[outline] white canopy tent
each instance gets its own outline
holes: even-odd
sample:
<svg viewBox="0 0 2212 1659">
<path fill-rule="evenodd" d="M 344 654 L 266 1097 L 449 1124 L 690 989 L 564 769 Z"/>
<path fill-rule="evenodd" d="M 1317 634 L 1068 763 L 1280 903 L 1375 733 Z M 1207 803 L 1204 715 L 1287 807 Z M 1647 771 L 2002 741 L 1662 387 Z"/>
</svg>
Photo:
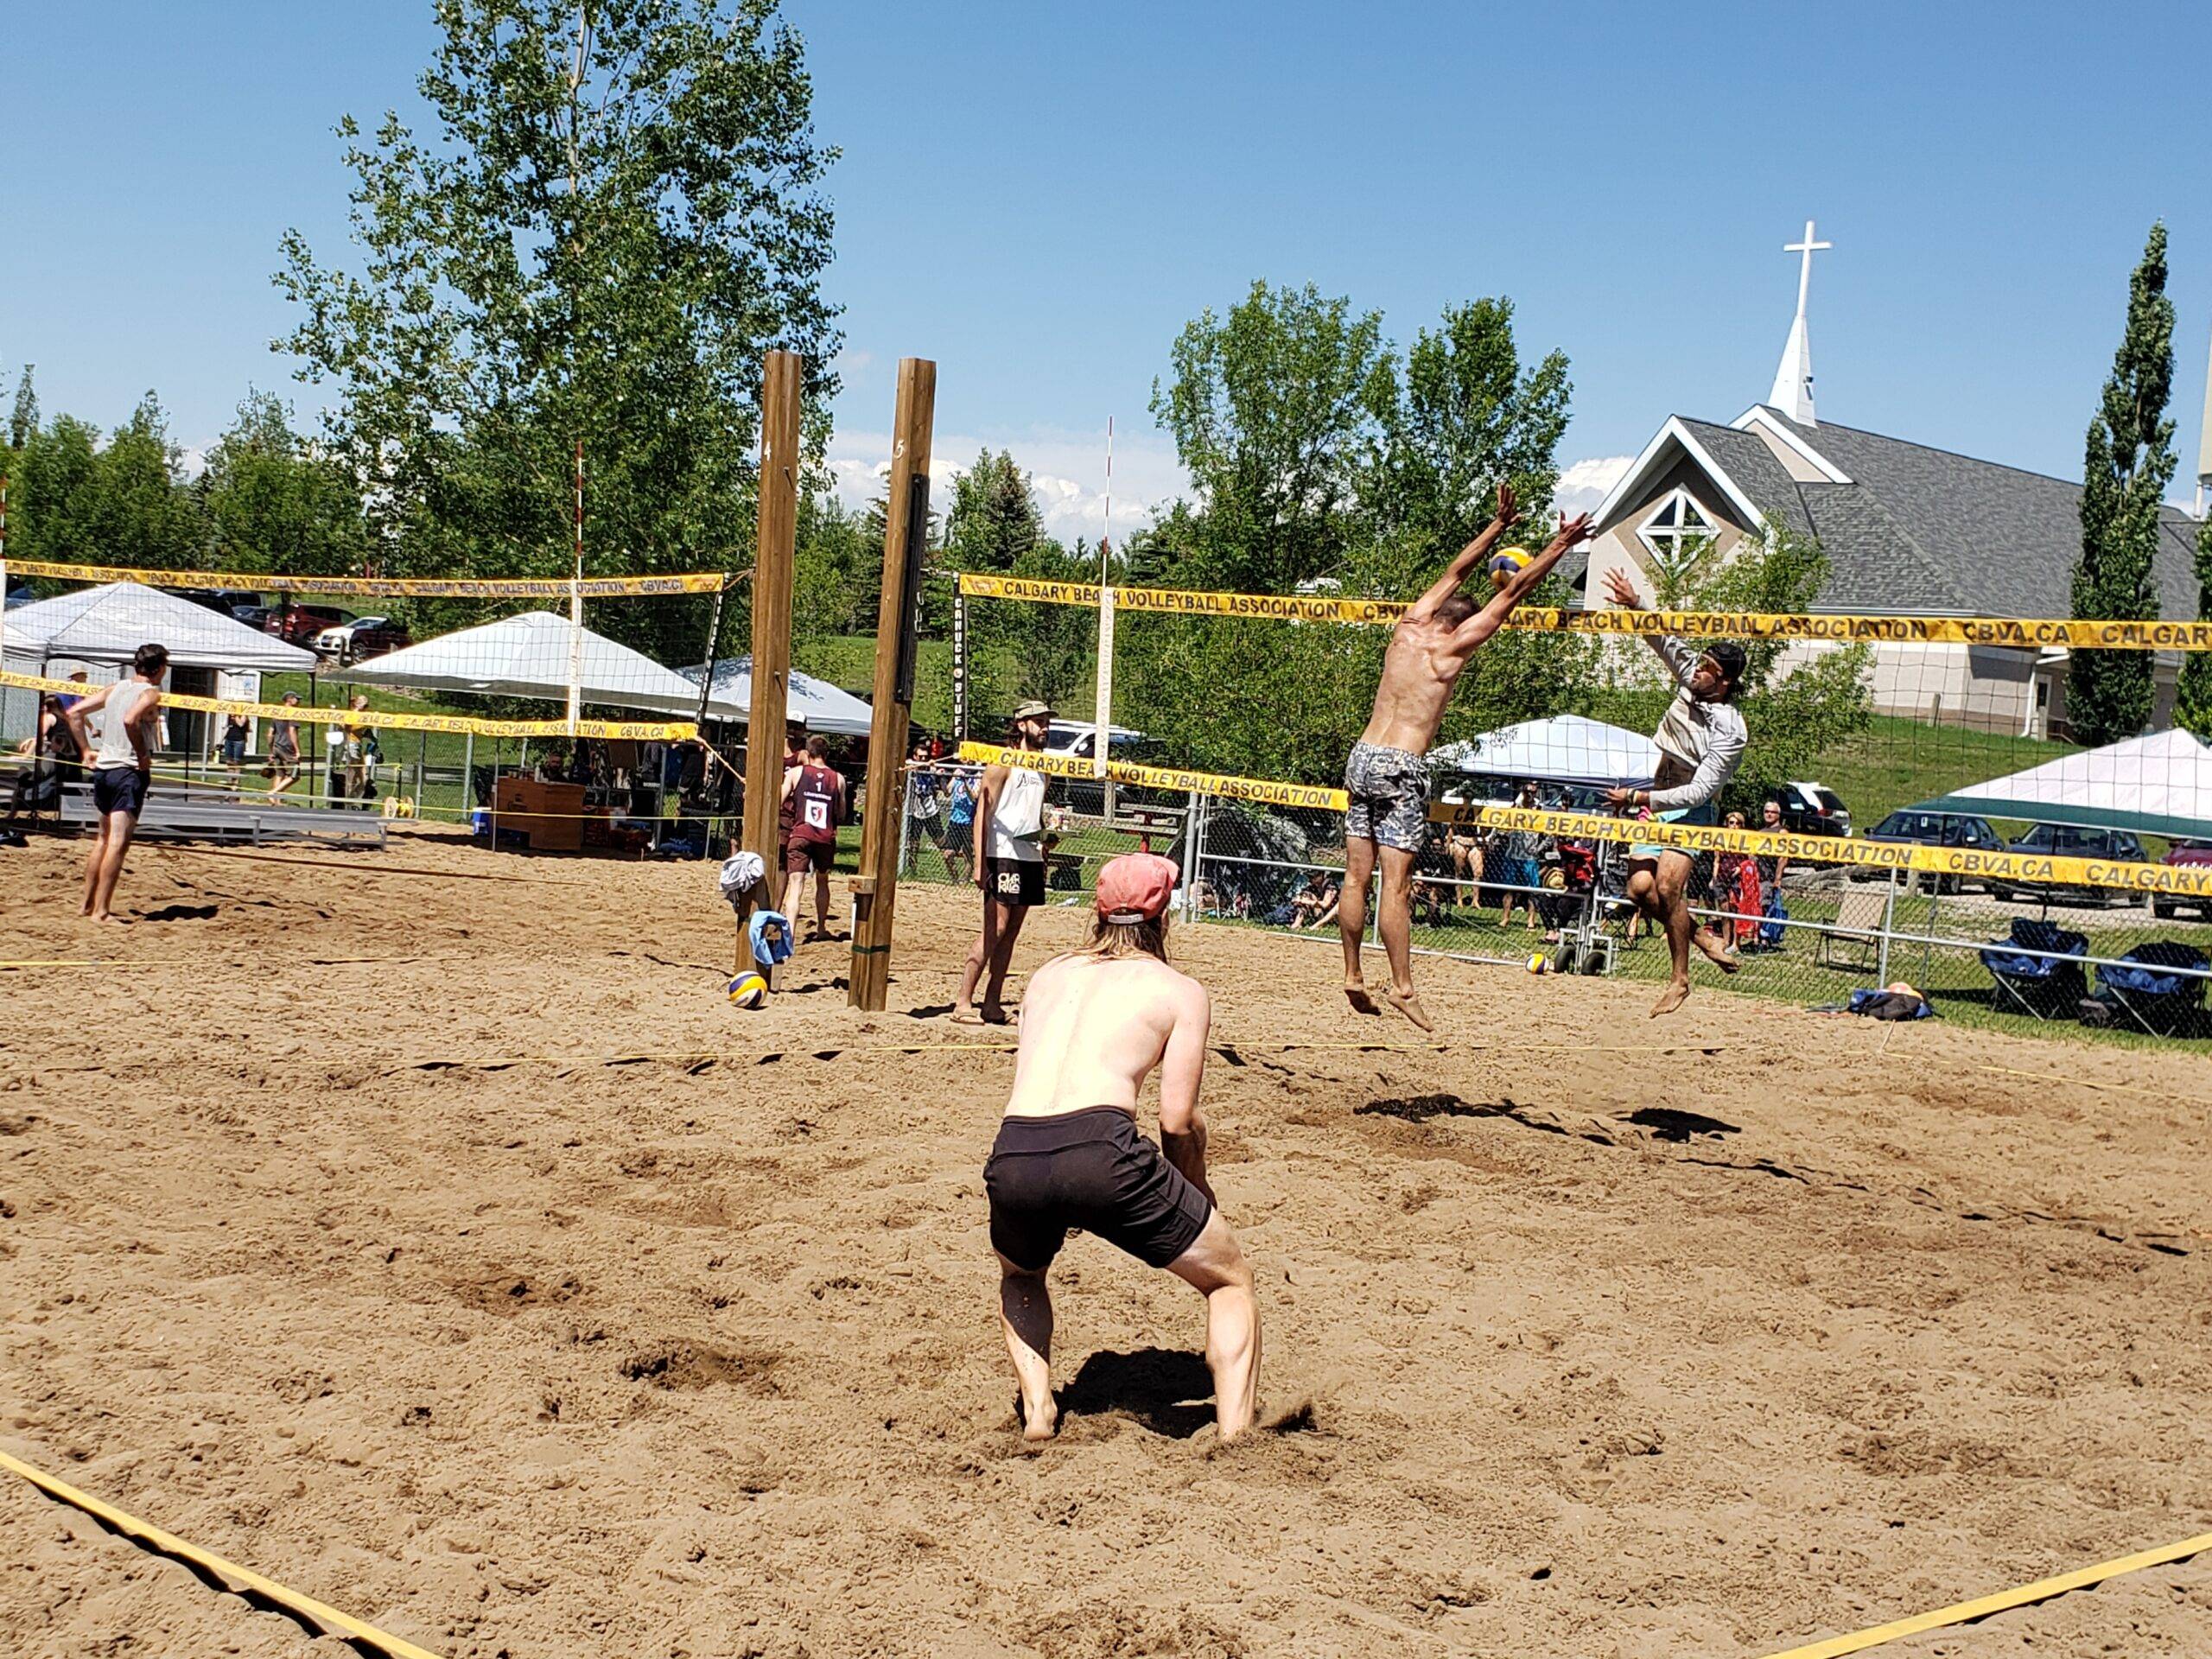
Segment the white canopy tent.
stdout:
<svg viewBox="0 0 2212 1659">
<path fill-rule="evenodd" d="M 2186 730 L 2176 728 L 2063 757 L 1919 804 L 1914 810 L 2101 828 L 2120 828 L 2172 836 L 2212 838 L 2212 751 Z"/>
<path fill-rule="evenodd" d="M 1658 751 L 1648 736 L 1573 714 L 1515 724 L 1432 750 L 1427 758 L 1433 768 L 1549 783 L 1620 786 L 1649 785 L 1658 766 Z"/>
<path fill-rule="evenodd" d="M 575 632 L 569 618 L 534 610 L 444 635 L 386 654 L 326 677 L 334 683 L 369 683 L 433 690 L 506 695 L 566 702 L 570 683 Z M 681 715 L 696 710 L 698 687 L 630 647 L 584 628 L 577 675 L 582 702 Z"/>
<path fill-rule="evenodd" d="M 825 681 L 793 670 L 788 677 L 787 718 L 805 721 L 810 732 L 828 735 L 868 736 L 874 714 L 869 704 Z M 752 658 L 747 656 L 716 660 L 709 709 L 710 715 L 744 722 L 749 721 L 752 691 Z M 705 671 L 703 665 L 694 665 L 680 671 L 692 684 L 691 695 L 696 701 L 697 683 Z"/>
<path fill-rule="evenodd" d="M 168 592 L 130 582 L 119 582 L 56 596 L 8 611 L 4 619 L 5 666 L 15 672 L 38 673 L 42 664 L 58 660 L 92 664 L 124 664 L 143 644 L 158 643 L 167 648 L 172 666 L 244 671 L 312 671 L 318 662 L 312 652 Z"/>
</svg>

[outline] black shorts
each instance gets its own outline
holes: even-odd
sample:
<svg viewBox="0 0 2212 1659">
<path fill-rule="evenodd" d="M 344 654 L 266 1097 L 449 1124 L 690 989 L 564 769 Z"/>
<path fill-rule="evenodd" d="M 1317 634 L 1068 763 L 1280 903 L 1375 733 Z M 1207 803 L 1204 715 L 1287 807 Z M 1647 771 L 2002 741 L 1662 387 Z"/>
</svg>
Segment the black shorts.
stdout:
<svg viewBox="0 0 2212 1659">
<path fill-rule="evenodd" d="M 118 811 L 136 816 L 142 812 L 149 783 L 149 774 L 134 767 L 95 768 L 92 777 L 92 797 L 96 810 L 104 817 Z"/>
<path fill-rule="evenodd" d="M 985 859 L 985 890 L 988 896 L 1005 904 L 1027 906 L 1041 905 L 1045 898 L 1045 866 L 1042 861 L 1029 861 L 989 856 Z"/>
<path fill-rule="evenodd" d="M 1211 1203 L 1136 1128 L 1130 1113 L 1105 1105 L 1046 1117 L 1004 1118 L 983 1173 L 990 1206 L 990 1236 L 994 1249 L 1020 1269 L 1039 1272 L 1051 1263 L 1071 1229 L 1088 1231 L 1155 1268 L 1166 1268 L 1194 1243 L 1213 1211 Z"/>
</svg>

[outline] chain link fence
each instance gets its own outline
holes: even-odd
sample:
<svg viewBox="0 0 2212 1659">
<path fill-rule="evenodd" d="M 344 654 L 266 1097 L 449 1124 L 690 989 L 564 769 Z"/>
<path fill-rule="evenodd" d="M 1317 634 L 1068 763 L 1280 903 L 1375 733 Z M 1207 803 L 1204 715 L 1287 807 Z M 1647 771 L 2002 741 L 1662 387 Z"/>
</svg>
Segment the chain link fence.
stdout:
<svg viewBox="0 0 2212 1659">
<path fill-rule="evenodd" d="M 2212 900 L 1717 854 L 1694 857 L 1690 885 L 1694 914 L 1735 947 L 1732 975 L 1692 957 L 1696 990 L 1754 996 L 1806 1007 L 1849 1007 L 1854 995 L 1904 982 L 1922 993 L 1936 1014 L 1966 1023 L 2044 1033 L 2090 1029 L 2161 1041 L 2212 1041 L 2205 1006 L 2212 964 Z M 1168 801 L 1151 793 L 1053 779 L 1047 795 L 1048 903 L 1086 903 L 1101 862 L 1124 851 L 1151 850 L 1175 858 L 1185 878 L 1178 898 L 1184 920 L 1267 931 L 1336 947 L 1344 865 L 1343 814 L 1194 795 Z M 1435 825 L 1416 867 L 1410 898 L 1415 952 L 1546 973 L 1573 972 L 1662 984 L 1671 970 L 1666 942 L 1627 900 L 1628 838 L 1593 842 Z M 961 800 L 971 803 L 980 767 L 939 765 L 909 772 L 901 865 L 906 880 L 967 881 L 973 823 Z M 1370 892 L 1368 939 L 1373 944 L 1376 895 Z"/>
</svg>

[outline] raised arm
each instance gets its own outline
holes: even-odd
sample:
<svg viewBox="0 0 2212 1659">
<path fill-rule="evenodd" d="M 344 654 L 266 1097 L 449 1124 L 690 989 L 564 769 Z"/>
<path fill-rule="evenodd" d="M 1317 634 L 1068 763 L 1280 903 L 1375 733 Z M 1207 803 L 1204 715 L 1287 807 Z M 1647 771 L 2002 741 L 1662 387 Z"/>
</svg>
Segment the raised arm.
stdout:
<svg viewBox="0 0 2212 1659">
<path fill-rule="evenodd" d="M 1664 634 L 1648 634 L 1643 637 L 1681 686 L 1687 688 L 1696 671 L 1700 653 L 1692 651 L 1678 637 Z M 1617 608 L 1637 611 L 1644 608 L 1641 599 L 1619 568 L 1607 571 L 1605 592 Z"/>
<path fill-rule="evenodd" d="M 1453 648 L 1471 651 L 1493 634 L 1522 599 L 1547 577 L 1567 551 L 1591 536 L 1590 514 L 1585 513 L 1570 521 L 1561 517 L 1557 532 L 1547 546 L 1471 617 L 1454 630 L 1452 639 Z"/>
<path fill-rule="evenodd" d="M 1210 995 L 1196 981 L 1188 981 L 1179 1001 L 1174 1025 L 1161 1059 L 1160 1120 L 1162 1152 L 1171 1165 L 1212 1202 L 1217 1202 L 1205 1172 L 1206 1127 L 1198 1105 L 1211 1022 Z"/>
<path fill-rule="evenodd" d="M 1519 519 L 1510 484 L 1500 484 L 1498 490 L 1498 510 L 1491 520 L 1455 558 L 1434 583 L 1412 606 L 1407 614 L 1414 620 L 1427 620 L 1446 598 L 1458 591 L 1486 558 L 1507 529 Z"/>
</svg>

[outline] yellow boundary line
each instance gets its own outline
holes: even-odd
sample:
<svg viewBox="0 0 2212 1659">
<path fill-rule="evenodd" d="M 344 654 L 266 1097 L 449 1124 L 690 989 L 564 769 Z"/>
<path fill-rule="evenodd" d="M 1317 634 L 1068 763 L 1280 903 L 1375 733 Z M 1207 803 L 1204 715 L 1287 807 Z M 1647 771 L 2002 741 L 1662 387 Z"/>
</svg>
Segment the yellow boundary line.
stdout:
<svg viewBox="0 0 2212 1659">
<path fill-rule="evenodd" d="M 2114 1577 L 2177 1560 L 2212 1549 L 2212 1532 L 2112 1560 L 1992 1595 L 1768 1656 L 1768 1659 L 1837 1659 L 1925 1631 L 1965 1623 L 2089 1586 Z"/>
<path fill-rule="evenodd" d="M 1009 1040 L 803 1046 L 772 1051 L 632 1052 L 605 1054 L 524 1054 L 454 1058 L 433 1057 L 403 1063 L 407 1069 L 504 1069 L 524 1064 L 567 1066 L 630 1065 L 651 1062 L 698 1064 L 703 1062 L 760 1064 L 792 1058 L 829 1059 L 854 1054 L 909 1054 L 1014 1052 L 1019 1041 Z M 1716 1043 L 1633 1045 L 1533 1045 L 1506 1043 L 1452 1044 L 1442 1042 L 1243 1042 L 1229 1040 L 1208 1045 L 1209 1052 L 1228 1058 L 1250 1053 L 1302 1052 L 1425 1052 L 1511 1051 L 1517 1053 L 1719 1053 L 1727 1046 Z"/>
<path fill-rule="evenodd" d="M 2212 623 L 2014 618 L 1982 618 L 1669 611 L 1588 610 L 1523 605 L 1504 624 L 1515 630 L 1635 637 L 1659 634 L 1846 643 L 1960 644 L 2033 649 L 2063 646 L 2097 649 L 2212 651 Z M 1116 586 L 1112 590 L 1116 612 L 1391 626 L 1409 607 L 1406 601 L 1300 594 L 1271 595 Z M 963 573 L 957 588 L 963 596 L 1096 607 L 1102 593 L 1096 585 Z"/>
<path fill-rule="evenodd" d="M 88 1514 L 129 1538 L 162 1554 L 181 1560 L 274 1603 L 332 1635 L 365 1643 L 395 1659 L 439 1659 L 439 1656 L 208 1552 L 94 1497 L 0 1451 L 0 1467 L 16 1474 L 53 1498 Z"/>
</svg>

